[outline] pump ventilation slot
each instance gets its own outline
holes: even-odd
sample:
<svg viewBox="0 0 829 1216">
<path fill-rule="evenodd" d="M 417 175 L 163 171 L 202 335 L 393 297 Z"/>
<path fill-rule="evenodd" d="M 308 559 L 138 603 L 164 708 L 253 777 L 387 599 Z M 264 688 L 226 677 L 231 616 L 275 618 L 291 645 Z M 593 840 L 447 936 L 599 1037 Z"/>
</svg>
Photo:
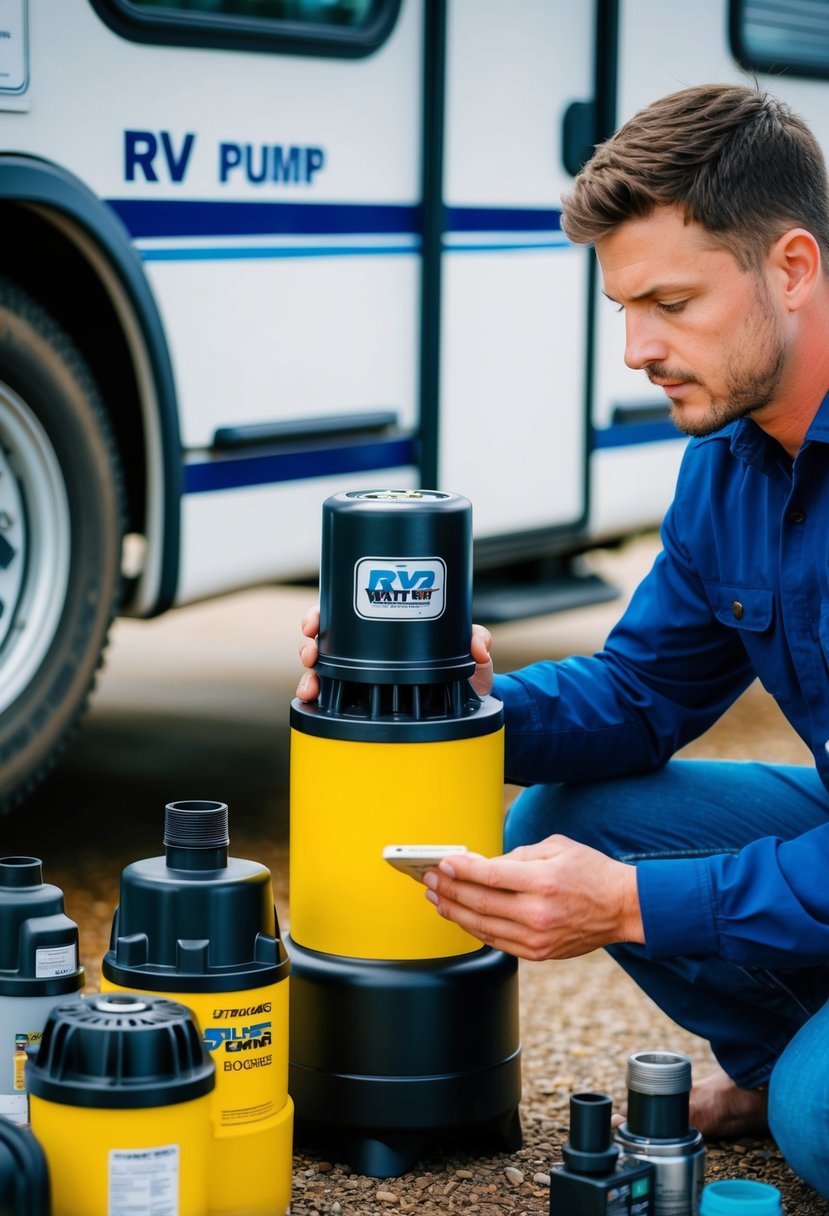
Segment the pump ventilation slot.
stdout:
<svg viewBox="0 0 829 1216">
<path fill-rule="evenodd" d="M 321 688 L 318 703 L 320 710 L 333 717 L 377 721 L 410 721 L 417 722 L 463 718 L 476 713 L 482 703 L 467 679 L 436 684 L 369 684 L 325 678 L 321 679 Z"/>
</svg>

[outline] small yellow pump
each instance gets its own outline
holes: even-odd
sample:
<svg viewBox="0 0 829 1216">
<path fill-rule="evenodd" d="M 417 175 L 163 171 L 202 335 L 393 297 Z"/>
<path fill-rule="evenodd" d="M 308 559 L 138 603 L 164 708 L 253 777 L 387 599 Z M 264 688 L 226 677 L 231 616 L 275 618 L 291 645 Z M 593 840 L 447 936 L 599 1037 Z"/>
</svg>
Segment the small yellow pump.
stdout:
<svg viewBox="0 0 829 1216">
<path fill-rule="evenodd" d="M 120 1216 L 135 1212 L 169 1211 L 181 1216 L 203 1216 L 208 1209 L 208 1163 L 211 1145 L 210 1104 L 216 1073 L 189 1009 L 170 1000 L 115 993 L 93 996 L 56 1006 L 49 1016 L 36 1057 L 27 1064 L 32 1129 L 45 1154 L 51 1181 L 53 1216 Z"/>
<path fill-rule="evenodd" d="M 279 934 L 269 870 L 258 863 L 228 856 L 228 807 L 216 801 L 171 802 L 165 809 L 164 856 L 132 863 L 123 872 L 110 949 L 104 957 L 102 989 L 161 994 L 187 1005 L 196 1016 L 206 1049 L 216 1066 L 216 1084 L 210 1100 L 211 1142 L 207 1165 L 208 1184 L 206 1206 L 199 1216 L 281 1216 L 290 1209 L 293 1135 L 293 1104 L 288 1092 L 289 961 Z"/>
</svg>

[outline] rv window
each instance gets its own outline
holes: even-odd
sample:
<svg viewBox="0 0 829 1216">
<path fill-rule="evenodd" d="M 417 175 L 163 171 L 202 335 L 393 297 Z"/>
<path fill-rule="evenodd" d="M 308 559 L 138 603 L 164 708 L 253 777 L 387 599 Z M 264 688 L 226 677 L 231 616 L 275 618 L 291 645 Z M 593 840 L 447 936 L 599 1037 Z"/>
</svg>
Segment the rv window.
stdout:
<svg viewBox="0 0 829 1216">
<path fill-rule="evenodd" d="M 732 53 L 744 69 L 810 77 L 829 77 L 829 3 L 825 0 L 730 0 L 730 32 Z"/>
<path fill-rule="evenodd" d="M 356 56 L 366 55 L 378 48 L 392 30 L 402 0 L 90 0 L 103 20 L 124 37 L 137 41 L 178 45 L 206 45 L 259 51 Z"/>
</svg>

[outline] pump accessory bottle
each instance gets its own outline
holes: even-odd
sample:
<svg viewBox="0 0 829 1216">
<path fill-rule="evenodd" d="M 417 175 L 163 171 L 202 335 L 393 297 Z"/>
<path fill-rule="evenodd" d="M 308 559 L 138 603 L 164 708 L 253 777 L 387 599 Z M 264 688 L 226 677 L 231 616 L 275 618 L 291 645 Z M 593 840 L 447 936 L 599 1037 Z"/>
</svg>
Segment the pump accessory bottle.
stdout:
<svg viewBox="0 0 829 1216">
<path fill-rule="evenodd" d="M 700 1216 L 782 1216 L 783 1211 L 780 1192 L 773 1186 L 751 1180 L 734 1179 L 714 1181 L 705 1186 L 702 1192 L 700 1204 Z"/>
<path fill-rule="evenodd" d="M 32 1129 L 46 1154 L 52 1186 L 52 1216 L 131 1216 L 135 1213 L 173 1213 L 177 1216 L 203 1216 L 208 1209 L 208 1160 L 211 1147 L 210 1098 L 215 1085 L 215 1071 L 191 1012 L 176 1001 L 109 992 L 55 1007 L 49 1016 L 37 1054 L 29 1064 Z"/>
<path fill-rule="evenodd" d="M 38 1044 L 48 1014 L 56 1003 L 78 998 L 85 981 L 84 968 L 79 964 L 78 927 L 65 913 L 63 892 L 57 887 L 43 882 L 42 864 L 39 858 L 26 856 L 0 857 L 0 1115 L 20 1124 L 28 1123 L 29 1116 L 25 1066 L 27 1047 Z"/>
<path fill-rule="evenodd" d="M 114 917 L 110 947 L 103 961 L 102 989 L 158 994 L 183 1003 L 194 1011 L 216 1070 L 216 1085 L 211 1097 L 213 1141 L 209 1157 L 208 1216 L 280 1216 L 289 1208 L 292 1176 L 293 1104 L 288 1094 L 288 979 L 290 964 L 280 937 L 269 870 L 258 862 L 228 856 L 228 806 L 208 799 L 168 803 L 164 818 L 165 855 L 131 863 L 122 873 L 119 905 Z"/>
</svg>

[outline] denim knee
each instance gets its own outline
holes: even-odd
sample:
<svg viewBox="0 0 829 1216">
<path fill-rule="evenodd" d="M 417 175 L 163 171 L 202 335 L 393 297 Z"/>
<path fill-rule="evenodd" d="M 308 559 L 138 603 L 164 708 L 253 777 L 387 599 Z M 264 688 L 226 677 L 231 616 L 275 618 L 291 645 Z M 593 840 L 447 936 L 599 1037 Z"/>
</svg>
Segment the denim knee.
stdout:
<svg viewBox="0 0 829 1216">
<path fill-rule="evenodd" d="M 601 833 L 601 815 L 596 815 L 596 787 L 592 785 L 570 786 L 552 784 L 533 786 L 523 790 L 508 812 L 504 829 L 504 847 L 506 852 L 521 845 L 533 844 L 553 834 L 561 834 L 578 841 L 601 849 L 604 843 Z"/>
<path fill-rule="evenodd" d="M 556 829 L 547 826 L 552 822 L 556 786 L 533 786 L 522 791 L 507 813 L 504 828 L 504 851 L 508 852 L 517 847 L 535 843 L 549 835 Z"/>
<path fill-rule="evenodd" d="M 791 1169 L 825 1198 L 829 1198 L 829 1156 L 825 1150 L 829 1138 L 829 1006 L 825 1006 L 795 1036 L 782 1053 L 773 1070 L 769 1085 L 769 1124 L 772 1135 Z"/>
</svg>

